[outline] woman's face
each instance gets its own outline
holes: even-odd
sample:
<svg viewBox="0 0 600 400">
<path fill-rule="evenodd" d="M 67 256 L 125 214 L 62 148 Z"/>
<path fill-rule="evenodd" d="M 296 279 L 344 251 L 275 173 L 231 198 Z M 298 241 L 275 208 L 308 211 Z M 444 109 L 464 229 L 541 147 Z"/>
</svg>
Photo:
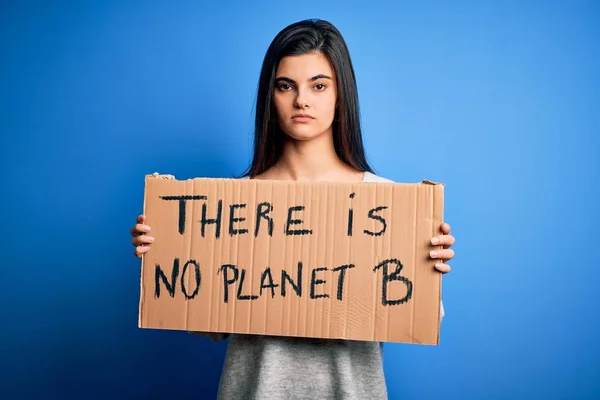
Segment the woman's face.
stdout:
<svg viewBox="0 0 600 400">
<path fill-rule="evenodd" d="M 336 78 L 334 70 L 326 57 L 321 53 L 310 53 L 297 56 L 285 56 L 280 62 L 275 76 L 274 99 L 279 126 L 287 135 L 297 140 L 309 140 L 324 134 L 332 134 L 332 124 L 335 114 L 337 94 Z"/>
</svg>

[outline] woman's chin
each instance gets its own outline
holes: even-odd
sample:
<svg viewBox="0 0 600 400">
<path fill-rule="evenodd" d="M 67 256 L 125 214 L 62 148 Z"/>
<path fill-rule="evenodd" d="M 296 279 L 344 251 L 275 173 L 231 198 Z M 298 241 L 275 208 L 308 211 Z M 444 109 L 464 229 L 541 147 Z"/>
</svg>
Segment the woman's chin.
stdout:
<svg viewBox="0 0 600 400">
<path fill-rule="evenodd" d="M 294 129 L 290 129 L 286 131 L 286 134 L 290 139 L 298 141 L 309 141 L 320 137 L 327 133 L 327 131 L 318 131 L 314 129 L 301 129 L 296 128 Z"/>
</svg>

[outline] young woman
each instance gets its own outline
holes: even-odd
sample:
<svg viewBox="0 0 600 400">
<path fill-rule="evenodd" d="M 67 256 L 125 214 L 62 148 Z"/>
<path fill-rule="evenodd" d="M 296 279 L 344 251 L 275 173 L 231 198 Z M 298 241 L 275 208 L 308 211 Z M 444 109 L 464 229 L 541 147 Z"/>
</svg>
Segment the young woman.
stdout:
<svg viewBox="0 0 600 400">
<path fill-rule="evenodd" d="M 260 77 L 256 110 L 254 156 L 245 178 L 256 179 L 306 181 L 371 182 L 388 180 L 374 174 L 365 157 L 361 135 L 358 100 L 354 71 L 345 41 L 334 26 L 323 20 L 307 20 L 290 25 L 278 34 L 269 47 L 264 60 Z M 329 340 L 251 335 L 231 335 L 219 388 L 219 399 L 256 399 L 379 399 L 388 398 L 382 363 L 382 347 L 380 343 L 356 341 Z M 431 258 L 443 260 L 434 267 L 441 273 L 447 273 L 451 268 L 445 263 L 455 255 L 451 248 L 455 241 L 448 224 L 440 226 L 440 235 L 431 239 L 432 244 L 444 245 L 444 249 L 431 254 Z M 140 215 L 132 231 L 135 254 L 139 257 L 147 251 L 153 239 L 149 234 L 150 227 L 144 225 L 145 217 Z M 226 338 L 230 335 L 199 333 L 217 340 Z"/>
</svg>

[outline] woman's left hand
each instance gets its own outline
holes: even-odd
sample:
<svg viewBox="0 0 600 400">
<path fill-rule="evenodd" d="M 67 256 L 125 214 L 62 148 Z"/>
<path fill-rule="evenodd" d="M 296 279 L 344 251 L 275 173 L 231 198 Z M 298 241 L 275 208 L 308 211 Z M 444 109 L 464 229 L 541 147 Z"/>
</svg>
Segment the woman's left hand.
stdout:
<svg viewBox="0 0 600 400">
<path fill-rule="evenodd" d="M 449 273 L 451 269 L 447 262 L 454 257 L 454 252 L 450 247 L 455 244 L 455 238 L 450 233 L 450 225 L 444 222 L 441 226 L 442 235 L 434 236 L 431 240 L 431 244 L 437 246 L 442 245 L 443 249 L 430 250 L 430 257 L 433 259 L 437 259 L 442 261 L 435 264 L 436 269 L 443 274 Z"/>
</svg>

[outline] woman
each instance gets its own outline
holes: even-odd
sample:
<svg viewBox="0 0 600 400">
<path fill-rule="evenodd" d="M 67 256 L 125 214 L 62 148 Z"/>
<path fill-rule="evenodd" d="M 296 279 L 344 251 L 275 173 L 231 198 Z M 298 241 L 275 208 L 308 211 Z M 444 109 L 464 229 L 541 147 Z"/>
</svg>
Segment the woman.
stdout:
<svg viewBox="0 0 600 400">
<path fill-rule="evenodd" d="M 266 53 L 260 77 L 256 110 L 254 156 L 245 178 L 277 180 L 358 182 L 389 181 L 374 174 L 366 160 L 362 143 L 356 83 L 352 64 L 346 44 L 337 29 L 326 21 L 308 20 L 290 25 L 277 35 Z M 387 394 L 382 362 L 382 346 L 375 342 L 328 340 L 250 335 L 231 335 L 219 390 L 219 397 L 226 399 L 256 398 L 260 399 L 335 398 L 370 399 L 387 398 Z M 447 224 L 443 224 L 439 236 L 432 238 L 432 244 L 446 247 L 431 257 L 445 261 L 434 266 L 441 274 L 451 270 L 445 262 L 453 257 L 454 239 Z M 132 230 L 135 254 L 139 257 L 147 251 L 152 240 L 142 214 Z M 230 335 L 198 333 L 222 340 Z"/>
</svg>

